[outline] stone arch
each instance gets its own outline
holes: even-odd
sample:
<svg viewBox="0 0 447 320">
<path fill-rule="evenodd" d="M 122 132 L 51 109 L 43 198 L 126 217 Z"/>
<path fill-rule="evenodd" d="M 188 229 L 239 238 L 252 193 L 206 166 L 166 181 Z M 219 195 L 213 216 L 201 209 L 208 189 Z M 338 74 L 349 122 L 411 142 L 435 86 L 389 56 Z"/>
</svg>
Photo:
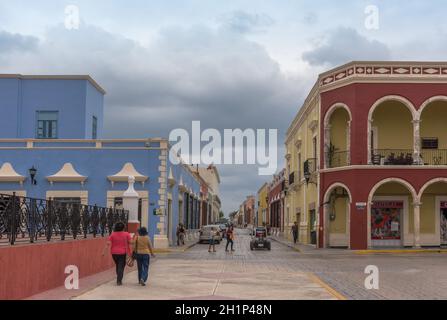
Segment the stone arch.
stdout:
<svg viewBox="0 0 447 320">
<path fill-rule="evenodd" d="M 410 112 L 412 116 L 413 122 L 419 120 L 419 114 L 412 102 L 405 98 L 401 96 L 397 95 L 387 95 L 375 101 L 373 105 L 370 108 L 368 113 L 367 128 L 367 163 L 370 164 L 372 163 L 372 147 L 370 142 L 371 136 L 373 117 L 374 113 L 378 106 L 385 102 L 390 101 L 396 101 L 402 103 Z"/>
<path fill-rule="evenodd" d="M 346 110 L 349 116 L 351 122 L 352 120 L 352 114 L 349 107 L 346 104 L 338 102 L 336 103 L 334 103 L 327 111 L 324 118 L 324 124 L 325 126 L 329 124 L 330 119 L 334 111 L 340 108 L 342 108 Z"/>
<path fill-rule="evenodd" d="M 439 178 L 435 178 L 428 181 L 422 186 L 417 196 L 417 201 L 420 202 L 423 194 L 427 188 L 436 183 L 443 182 L 447 184 L 447 178 L 443 177 L 437 177 Z"/>
<path fill-rule="evenodd" d="M 324 164 L 325 168 L 329 167 L 329 160 L 326 154 L 328 152 L 331 138 L 331 130 L 330 121 L 333 114 L 336 110 L 341 109 L 345 110 L 349 117 L 347 124 L 347 137 L 346 150 L 347 148 L 346 162 L 349 166 L 350 162 L 350 153 L 351 145 L 350 147 L 351 142 L 350 135 L 351 130 L 352 114 L 350 109 L 347 105 L 343 103 L 337 102 L 332 105 L 327 111 L 324 118 L 324 133 L 323 137 L 324 141 L 324 154 L 325 152 L 324 160 Z"/>
<path fill-rule="evenodd" d="M 439 95 L 437 96 L 435 96 L 431 97 L 423 102 L 419 108 L 418 112 L 417 113 L 417 119 L 415 120 L 421 120 L 421 116 L 426 107 L 430 104 L 436 101 L 443 101 L 447 102 L 447 96 Z"/>
<path fill-rule="evenodd" d="M 418 203 L 418 195 L 414 187 L 407 181 L 400 178 L 392 177 L 390 178 L 383 179 L 375 184 L 371 189 L 368 196 L 367 209 L 367 233 L 368 247 L 372 246 L 371 245 L 371 214 L 372 200 L 377 190 L 382 186 L 387 183 L 393 182 L 398 183 L 405 187 L 410 193 L 412 197 L 413 203 Z"/>
<path fill-rule="evenodd" d="M 330 232 L 328 212 L 327 207 L 327 203 L 329 200 L 330 195 L 334 189 L 338 188 L 338 187 L 342 188 L 348 192 L 349 198 L 349 203 L 347 207 L 346 228 L 346 234 L 347 240 L 346 238 L 348 248 L 350 248 L 350 224 L 351 204 L 353 200 L 351 191 L 346 185 L 340 182 L 337 182 L 330 185 L 326 190 L 323 200 L 324 205 L 323 206 L 323 217 L 324 221 L 323 223 L 324 227 L 323 240 L 323 246 L 328 248 L 330 244 Z"/>
</svg>

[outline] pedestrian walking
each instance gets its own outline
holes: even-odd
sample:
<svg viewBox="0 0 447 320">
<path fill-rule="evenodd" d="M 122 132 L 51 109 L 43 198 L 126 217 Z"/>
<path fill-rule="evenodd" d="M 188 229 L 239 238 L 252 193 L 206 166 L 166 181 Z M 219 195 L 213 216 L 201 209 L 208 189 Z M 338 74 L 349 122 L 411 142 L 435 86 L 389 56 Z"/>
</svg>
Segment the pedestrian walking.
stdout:
<svg viewBox="0 0 447 320">
<path fill-rule="evenodd" d="M 209 247 L 208 252 L 211 252 L 211 248 L 213 248 L 213 252 L 216 252 L 215 248 L 215 244 L 216 238 L 219 234 L 219 233 L 216 227 L 211 227 L 210 234 L 209 243 Z"/>
<path fill-rule="evenodd" d="M 148 278 L 149 272 L 150 257 L 152 256 L 154 258 L 155 256 L 153 252 L 153 248 L 146 228 L 142 227 L 138 229 L 138 235 L 135 235 L 133 241 L 133 257 L 137 260 L 138 274 L 138 280 L 140 285 L 145 286 Z"/>
<path fill-rule="evenodd" d="M 294 244 L 296 244 L 298 239 L 298 231 L 299 229 L 298 224 L 295 220 L 294 224 L 291 229 L 294 241 Z"/>
<path fill-rule="evenodd" d="M 184 224 L 179 224 L 176 231 L 177 240 L 177 244 L 178 246 L 183 245 L 185 245 L 185 240 L 184 242 L 185 234 L 185 229 L 183 225 Z"/>
<path fill-rule="evenodd" d="M 228 252 L 228 247 L 231 242 L 231 251 L 234 251 L 233 247 L 234 243 L 234 230 L 233 226 L 229 226 L 226 232 L 227 238 L 226 248 L 226 252 Z"/>
<path fill-rule="evenodd" d="M 114 227 L 114 231 L 112 233 L 108 238 L 107 242 L 103 250 L 102 254 L 104 257 L 106 250 L 110 248 L 110 252 L 114 261 L 116 267 L 117 283 L 118 286 L 122 285 L 122 281 L 126 264 L 126 256 L 131 254 L 131 236 L 128 232 L 124 231 L 125 227 L 124 222 L 117 222 Z"/>
</svg>

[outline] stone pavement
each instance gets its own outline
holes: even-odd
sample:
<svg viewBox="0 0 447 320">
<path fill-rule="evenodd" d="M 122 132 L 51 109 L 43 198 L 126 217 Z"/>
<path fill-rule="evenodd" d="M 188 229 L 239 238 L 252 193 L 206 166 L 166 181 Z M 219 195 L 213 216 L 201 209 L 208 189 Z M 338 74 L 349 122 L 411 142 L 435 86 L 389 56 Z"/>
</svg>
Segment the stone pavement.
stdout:
<svg viewBox="0 0 447 320">
<path fill-rule="evenodd" d="M 108 277 L 96 275 L 89 279 L 80 279 L 82 287 L 77 293 L 66 294 L 62 288 L 58 293 L 40 295 L 41 300 L 53 296 L 63 299 L 72 298 L 75 294 L 77 299 L 271 299 L 447 299 L 447 254 L 439 253 L 404 253 L 360 255 L 348 250 L 336 249 L 315 249 L 310 246 L 300 245 L 294 246 L 279 239 L 272 240 L 272 251 L 249 251 L 249 237 L 246 230 L 238 230 L 234 253 L 225 253 L 224 242 L 216 247 L 217 253 L 208 253 L 206 244 L 197 244 L 189 249 L 184 248 L 169 253 L 157 254 L 157 258 L 152 259 L 148 285 L 144 287 L 138 286 L 135 271 L 127 272 L 123 287 L 116 287 L 113 272 L 109 272 Z M 367 265 L 377 266 L 379 270 L 379 290 L 366 290 L 364 283 L 367 276 L 364 271 Z"/>
<path fill-rule="evenodd" d="M 208 253 L 208 244 L 199 244 L 185 252 L 165 255 L 158 258 L 151 264 L 150 277 L 147 287 L 142 287 L 137 284 L 137 277 L 135 272 L 128 273 L 125 278 L 123 286 L 117 287 L 115 281 L 111 281 L 77 297 L 76 299 L 196 299 L 204 300 L 213 299 L 336 299 L 337 295 L 333 293 L 313 275 L 290 267 L 298 261 L 299 257 L 295 252 L 280 244 L 272 242 L 272 251 L 249 251 L 249 237 L 245 231 L 239 231 L 235 244 L 235 253 L 225 252 L 224 243 L 217 245 L 217 253 Z"/>
</svg>

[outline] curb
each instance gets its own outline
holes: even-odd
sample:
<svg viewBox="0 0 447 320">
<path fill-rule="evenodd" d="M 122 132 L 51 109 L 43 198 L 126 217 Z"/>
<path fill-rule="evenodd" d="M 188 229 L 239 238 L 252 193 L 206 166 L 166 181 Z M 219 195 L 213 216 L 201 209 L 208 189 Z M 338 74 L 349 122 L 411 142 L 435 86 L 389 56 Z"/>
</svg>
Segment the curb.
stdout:
<svg viewBox="0 0 447 320">
<path fill-rule="evenodd" d="M 447 249 L 393 249 L 372 249 L 370 250 L 360 250 L 354 251 L 354 253 L 359 255 L 378 254 L 403 254 L 422 253 L 434 253 L 445 254 L 447 253 Z"/>
<path fill-rule="evenodd" d="M 272 239 L 274 241 L 275 241 L 292 249 L 296 251 L 301 253 L 301 250 L 292 245 L 287 243 L 275 238 L 269 238 Z"/>
<path fill-rule="evenodd" d="M 329 285 L 316 275 L 313 273 L 308 272 L 307 275 L 312 281 L 318 284 L 328 291 L 329 293 L 337 299 L 340 300 L 347 300 L 347 298 Z"/>
<path fill-rule="evenodd" d="M 184 252 L 188 250 L 197 244 L 197 242 L 193 242 L 193 243 L 185 246 L 187 247 L 180 249 L 153 249 L 153 252 L 156 253 L 164 253 L 168 254 L 169 253 L 173 253 Z"/>
</svg>

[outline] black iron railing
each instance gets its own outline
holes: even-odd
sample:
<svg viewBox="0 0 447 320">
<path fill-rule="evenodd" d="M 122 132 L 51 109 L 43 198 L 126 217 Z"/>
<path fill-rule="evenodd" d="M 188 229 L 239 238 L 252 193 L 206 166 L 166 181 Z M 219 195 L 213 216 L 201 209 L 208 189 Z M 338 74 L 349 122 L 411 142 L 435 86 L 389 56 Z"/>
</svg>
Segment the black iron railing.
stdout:
<svg viewBox="0 0 447 320">
<path fill-rule="evenodd" d="M 414 159 L 413 150 L 409 149 L 374 149 L 371 161 L 373 165 L 412 165 L 417 163 L 417 159 Z"/>
<path fill-rule="evenodd" d="M 295 182 L 295 172 L 291 172 L 289 175 L 289 179 L 288 181 L 289 185 L 293 185 Z"/>
<path fill-rule="evenodd" d="M 127 226 L 128 216 L 128 211 L 126 210 L 79 204 L 68 204 L 52 200 L 40 199 L 0 194 L 0 242 L 4 241 L 12 245 L 18 240 L 25 241 L 32 243 L 42 240 L 50 241 L 57 238 L 64 240 L 68 237 L 75 239 L 79 237 L 86 238 L 90 235 L 94 237 L 98 235 L 104 236 L 111 233 L 116 222 L 121 221 Z"/>
<path fill-rule="evenodd" d="M 421 152 L 421 164 L 428 165 L 435 165 L 433 166 L 442 165 L 447 165 L 447 149 L 423 149 Z"/>
<path fill-rule="evenodd" d="M 305 176 L 309 174 L 311 174 L 317 171 L 317 159 L 315 158 L 309 158 L 304 162 L 303 167 L 304 174 Z"/>
<path fill-rule="evenodd" d="M 333 168 L 342 167 L 350 165 L 348 155 L 348 151 L 337 151 L 333 152 L 326 152 L 326 156 L 328 163 L 328 168 Z"/>
</svg>

